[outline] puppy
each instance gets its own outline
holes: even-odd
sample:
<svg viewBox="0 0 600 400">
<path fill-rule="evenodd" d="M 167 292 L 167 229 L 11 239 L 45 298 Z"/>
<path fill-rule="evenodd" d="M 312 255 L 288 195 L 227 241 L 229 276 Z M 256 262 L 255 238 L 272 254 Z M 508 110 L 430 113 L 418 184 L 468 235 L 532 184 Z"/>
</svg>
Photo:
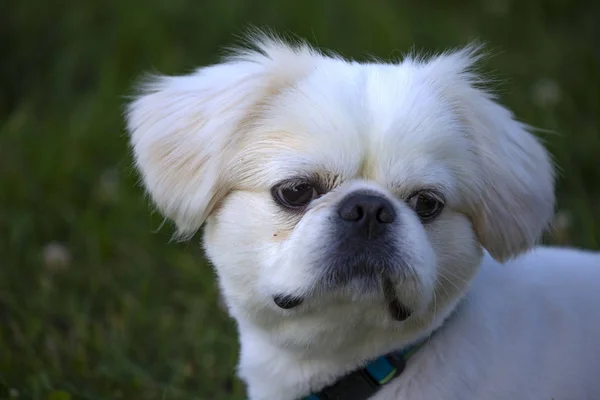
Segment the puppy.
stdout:
<svg viewBox="0 0 600 400">
<path fill-rule="evenodd" d="M 600 255 L 590 252 L 533 246 L 554 215 L 553 166 L 545 149 L 515 116 L 481 88 L 482 81 L 474 71 L 479 49 L 472 47 L 428 58 L 408 57 L 399 62 L 356 62 L 320 52 L 303 43 L 290 44 L 274 37 L 256 36 L 250 49 L 239 49 L 219 64 L 201 68 L 187 76 L 150 78 L 127 108 L 127 124 L 136 163 L 147 191 L 161 212 L 176 224 L 180 238 L 188 238 L 204 224 L 204 247 L 216 270 L 228 310 L 237 323 L 241 345 L 239 375 L 246 383 L 251 400 L 342 399 L 410 400 L 455 399 L 600 400 Z"/>
</svg>

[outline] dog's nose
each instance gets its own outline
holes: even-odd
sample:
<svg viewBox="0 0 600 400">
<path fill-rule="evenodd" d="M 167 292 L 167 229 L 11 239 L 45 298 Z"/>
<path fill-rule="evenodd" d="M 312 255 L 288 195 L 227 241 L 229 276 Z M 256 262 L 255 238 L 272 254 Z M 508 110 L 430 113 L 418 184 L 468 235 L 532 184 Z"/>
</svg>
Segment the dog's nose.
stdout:
<svg viewBox="0 0 600 400">
<path fill-rule="evenodd" d="M 342 201 L 338 211 L 341 218 L 345 221 L 352 223 L 355 228 L 366 235 L 369 239 L 383 232 L 387 226 L 395 221 L 396 215 L 393 206 L 390 201 L 381 196 L 363 193 L 357 193 L 350 195 Z"/>
</svg>

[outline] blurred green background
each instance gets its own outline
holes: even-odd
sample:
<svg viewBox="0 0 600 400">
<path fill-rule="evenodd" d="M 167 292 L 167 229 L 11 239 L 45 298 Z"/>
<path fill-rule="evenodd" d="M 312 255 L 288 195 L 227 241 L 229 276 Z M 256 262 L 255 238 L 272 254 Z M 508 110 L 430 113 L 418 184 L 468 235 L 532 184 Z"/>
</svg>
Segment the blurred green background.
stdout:
<svg viewBox="0 0 600 400">
<path fill-rule="evenodd" d="M 214 274 L 203 258 L 198 236 L 186 244 L 169 242 L 172 229 L 153 212 L 136 181 L 123 128 L 122 107 L 136 79 L 144 72 L 185 73 L 200 65 L 217 61 L 224 47 L 236 43 L 249 24 L 297 34 L 316 44 L 362 60 L 374 54 L 381 58 L 396 57 L 409 50 L 439 50 L 481 39 L 496 55 L 484 63 L 484 70 L 499 81 L 502 99 L 525 122 L 555 132 L 542 134 L 562 170 L 558 184 L 559 208 L 555 231 L 546 241 L 595 248 L 600 247 L 600 136 L 597 128 L 600 111 L 599 1 L 543 0 L 332 1 L 154 0 L 55 1 L 13 0 L 4 3 L 0 19 L 1 72 L 0 120 L 0 399 L 12 397 L 39 399 L 243 399 L 243 388 L 234 375 L 237 352 L 235 326 L 218 306 Z"/>
</svg>

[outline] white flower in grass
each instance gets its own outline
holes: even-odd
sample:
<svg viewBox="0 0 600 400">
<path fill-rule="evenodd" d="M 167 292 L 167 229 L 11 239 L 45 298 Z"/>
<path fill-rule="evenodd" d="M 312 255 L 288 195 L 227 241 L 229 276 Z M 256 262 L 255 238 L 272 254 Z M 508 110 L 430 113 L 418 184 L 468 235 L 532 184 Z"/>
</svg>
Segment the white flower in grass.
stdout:
<svg viewBox="0 0 600 400">
<path fill-rule="evenodd" d="M 563 245 L 569 244 L 570 240 L 570 232 L 572 225 L 572 216 L 570 212 L 565 210 L 557 211 L 552 224 L 552 229 L 551 233 L 553 241 L 558 244 Z"/>
<path fill-rule="evenodd" d="M 67 247 L 60 243 L 53 241 L 45 245 L 42 250 L 42 256 L 44 265 L 48 271 L 55 272 L 61 271 L 66 269 L 70 266 L 71 262 L 71 254 Z"/>
<path fill-rule="evenodd" d="M 562 92 L 560 86 L 553 80 L 546 78 L 542 78 L 535 83 L 532 89 L 532 96 L 534 103 L 538 106 L 542 108 L 549 108 L 554 106 L 558 104 L 561 100 L 562 96 Z"/>
<path fill-rule="evenodd" d="M 118 199 L 119 191 L 119 175 L 117 170 L 113 168 L 104 171 L 101 175 L 98 182 L 97 191 L 100 200 L 104 203 L 114 203 Z"/>
</svg>

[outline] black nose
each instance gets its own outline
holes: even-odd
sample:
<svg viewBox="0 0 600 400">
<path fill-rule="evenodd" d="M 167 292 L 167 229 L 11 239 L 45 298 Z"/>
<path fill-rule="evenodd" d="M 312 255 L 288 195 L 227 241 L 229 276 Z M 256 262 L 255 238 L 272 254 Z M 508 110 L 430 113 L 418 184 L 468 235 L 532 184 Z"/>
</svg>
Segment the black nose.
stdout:
<svg viewBox="0 0 600 400">
<path fill-rule="evenodd" d="M 385 230 L 387 226 L 395 221 L 396 215 L 393 206 L 389 200 L 377 195 L 362 193 L 358 193 L 350 195 L 342 201 L 339 210 L 339 215 L 344 221 L 351 222 L 355 228 L 366 235 L 369 239 L 380 234 Z"/>
</svg>

